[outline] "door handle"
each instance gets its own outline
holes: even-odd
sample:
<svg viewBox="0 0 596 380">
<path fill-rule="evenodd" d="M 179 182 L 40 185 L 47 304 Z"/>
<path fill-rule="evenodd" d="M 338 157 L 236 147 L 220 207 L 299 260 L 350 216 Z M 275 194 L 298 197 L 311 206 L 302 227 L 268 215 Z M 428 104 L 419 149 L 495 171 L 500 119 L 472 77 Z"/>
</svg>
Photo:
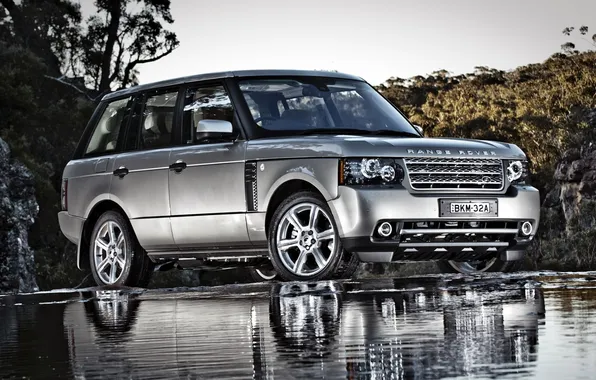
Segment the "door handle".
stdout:
<svg viewBox="0 0 596 380">
<path fill-rule="evenodd" d="M 129 173 L 129 171 L 126 167 L 122 166 L 119 167 L 119 168 L 113 171 L 113 175 L 122 178 Z"/>
<path fill-rule="evenodd" d="M 172 170 L 177 171 L 175 172 L 179 173 L 187 167 L 187 165 L 184 161 L 180 160 L 177 160 L 177 161 L 169 166 L 169 169 Z"/>
</svg>

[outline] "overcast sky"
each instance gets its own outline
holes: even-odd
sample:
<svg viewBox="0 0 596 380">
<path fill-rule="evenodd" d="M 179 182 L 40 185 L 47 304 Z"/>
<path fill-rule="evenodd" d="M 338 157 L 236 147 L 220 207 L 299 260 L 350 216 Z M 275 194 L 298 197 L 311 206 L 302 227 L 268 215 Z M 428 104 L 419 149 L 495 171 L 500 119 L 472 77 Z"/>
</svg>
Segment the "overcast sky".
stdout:
<svg viewBox="0 0 596 380">
<path fill-rule="evenodd" d="M 144 83 L 199 73 L 240 69 L 274 68 L 291 69 L 330 69 L 357 75 L 376 85 L 393 76 L 405 78 L 444 69 L 456 74 L 473 71 L 474 66 L 487 66 L 507 70 L 529 63 L 541 62 L 557 51 L 566 40 L 561 32 L 564 27 L 587 24 L 592 28 L 590 36 L 596 31 L 596 0 L 504 0 L 494 1 L 472 0 L 357 0 L 302 0 L 298 1 L 260 0 L 171 0 L 174 24 L 167 27 L 178 35 L 180 46 L 175 52 L 156 62 L 140 66 L 140 82 Z M 92 9 L 93 0 L 75 0 L 81 3 L 85 15 Z M 575 36 L 576 47 L 590 47 Z"/>
</svg>

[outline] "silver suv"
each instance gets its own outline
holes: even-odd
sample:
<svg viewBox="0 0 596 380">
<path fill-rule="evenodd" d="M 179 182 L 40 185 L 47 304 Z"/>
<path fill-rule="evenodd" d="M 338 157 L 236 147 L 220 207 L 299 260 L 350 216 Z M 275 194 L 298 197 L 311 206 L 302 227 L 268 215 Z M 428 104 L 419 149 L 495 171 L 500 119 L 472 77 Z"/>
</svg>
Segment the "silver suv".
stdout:
<svg viewBox="0 0 596 380">
<path fill-rule="evenodd" d="M 529 185 L 526 155 L 515 145 L 501 142 L 445 138 L 424 138 L 419 127 L 412 125 L 403 114 L 363 79 L 335 72 L 274 70 L 215 73 L 182 78 L 117 91 L 104 97 L 90 120 L 73 157 L 63 171 L 62 210 L 58 215 L 62 233 L 78 246 L 77 265 L 82 270 L 90 270 L 98 284 L 146 286 L 153 271 L 174 268 L 219 269 L 244 265 L 259 279 L 310 280 L 351 277 L 360 262 L 436 261 L 443 272 L 513 271 L 536 232 L 539 221 L 539 191 Z"/>
</svg>

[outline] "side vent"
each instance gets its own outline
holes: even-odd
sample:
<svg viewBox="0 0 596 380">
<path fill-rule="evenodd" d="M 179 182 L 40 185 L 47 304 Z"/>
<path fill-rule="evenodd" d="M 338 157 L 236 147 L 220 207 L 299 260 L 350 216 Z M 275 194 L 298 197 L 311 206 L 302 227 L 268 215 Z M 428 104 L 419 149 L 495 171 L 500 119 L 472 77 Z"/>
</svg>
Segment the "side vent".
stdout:
<svg viewBox="0 0 596 380">
<path fill-rule="evenodd" d="M 258 211 L 258 204 L 257 181 L 257 163 L 253 161 L 245 162 L 245 192 L 246 196 L 247 208 L 249 212 L 254 211 Z"/>
</svg>

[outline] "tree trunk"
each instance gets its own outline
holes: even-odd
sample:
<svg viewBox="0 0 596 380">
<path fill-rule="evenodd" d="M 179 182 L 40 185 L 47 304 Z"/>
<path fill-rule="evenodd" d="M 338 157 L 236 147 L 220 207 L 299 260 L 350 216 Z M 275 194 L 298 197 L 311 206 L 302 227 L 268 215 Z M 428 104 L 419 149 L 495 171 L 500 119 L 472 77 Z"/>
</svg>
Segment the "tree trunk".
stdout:
<svg viewBox="0 0 596 380">
<path fill-rule="evenodd" d="M 110 90 L 110 85 L 111 63 L 115 44 L 118 37 L 118 32 L 122 15 L 122 4 L 121 0 L 115 0 L 110 2 L 109 9 L 108 10 L 110 17 L 108 28 L 107 39 L 102 58 L 101 69 L 101 78 L 98 90 L 99 90 L 100 94 Z"/>
</svg>

